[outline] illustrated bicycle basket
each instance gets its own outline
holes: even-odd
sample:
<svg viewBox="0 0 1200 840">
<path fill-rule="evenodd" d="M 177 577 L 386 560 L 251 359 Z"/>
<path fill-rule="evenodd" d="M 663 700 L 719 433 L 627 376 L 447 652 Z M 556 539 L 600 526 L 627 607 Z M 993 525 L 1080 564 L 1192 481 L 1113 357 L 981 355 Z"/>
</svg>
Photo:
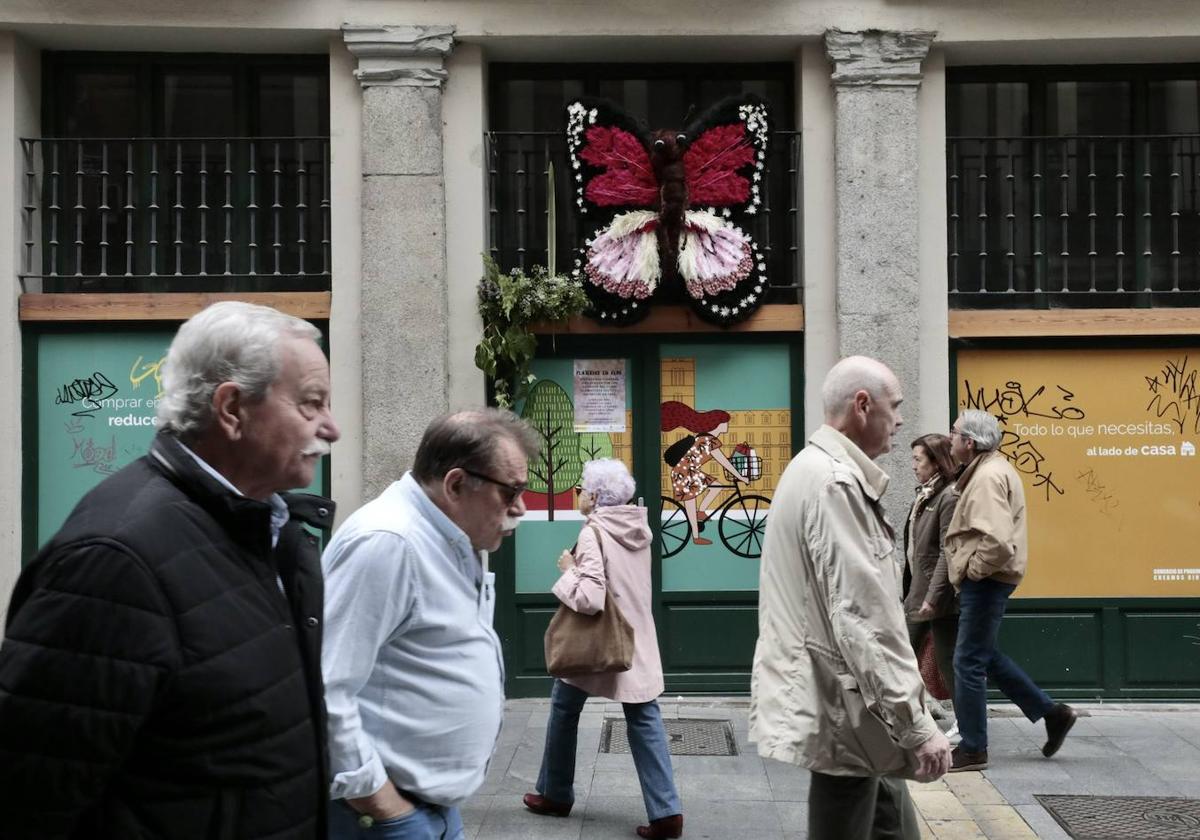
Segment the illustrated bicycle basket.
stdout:
<svg viewBox="0 0 1200 840">
<path fill-rule="evenodd" d="M 730 461 L 740 474 L 752 482 L 762 477 L 762 460 L 748 443 L 742 443 L 737 446 L 730 457 Z M 734 477 L 726 471 L 728 477 L 731 481 Z"/>
</svg>

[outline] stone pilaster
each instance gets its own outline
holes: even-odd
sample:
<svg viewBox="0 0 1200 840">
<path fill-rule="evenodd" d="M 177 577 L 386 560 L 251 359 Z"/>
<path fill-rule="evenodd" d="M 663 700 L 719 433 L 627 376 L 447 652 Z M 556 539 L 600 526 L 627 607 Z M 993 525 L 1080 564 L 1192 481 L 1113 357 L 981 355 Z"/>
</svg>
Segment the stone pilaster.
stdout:
<svg viewBox="0 0 1200 840">
<path fill-rule="evenodd" d="M 410 467 L 422 432 L 430 419 L 447 410 L 449 365 L 446 257 L 446 226 L 442 131 L 442 88 L 447 75 L 442 62 L 453 47 L 453 26 L 368 26 L 348 24 L 342 28 L 345 43 L 358 62 L 355 76 L 363 87 L 362 130 L 362 244 L 361 295 L 363 434 L 362 490 L 364 501 L 372 498 Z"/>
<path fill-rule="evenodd" d="M 921 80 L 921 66 L 935 35 L 929 32 L 847 32 L 832 30 L 825 34 L 826 52 L 832 64 L 835 105 L 836 288 L 839 356 L 863 354 L 885 361 L 899 377 L 905 396 L 903 415 L 913 421 L 921 415 L 917 401 L 920 385 L 918 131 L 917 91 Z M 917 434 L 935 430 L 919 429 L 910 424 L 898 434 L 896 451 L 879 462 L 893 478 L 886 500 L 889 514 L 899 533 L 911 499 L 913 483 L 908 442 Z"/>
</svg>

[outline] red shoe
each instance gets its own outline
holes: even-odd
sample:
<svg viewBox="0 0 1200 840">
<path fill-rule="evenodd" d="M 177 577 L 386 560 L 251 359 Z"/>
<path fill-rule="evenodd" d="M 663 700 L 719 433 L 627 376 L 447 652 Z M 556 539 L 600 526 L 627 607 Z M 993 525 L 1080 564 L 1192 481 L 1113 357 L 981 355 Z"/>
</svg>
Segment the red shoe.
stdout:
<svg viewBox="0 0 1200 840">
<path fill-rule="evenodd" d="M 528 793 L 523 796 L 523 803 L 528 809 L 536 814 L 563 817 L 569 816 L 573 803 L 561 803 L 550 800 L 536 793 Z"/>
<path fill-rule="evenodd" d="M 674 815 L 650 821 L 650 825 L 637 827 L 636 832 L 639 837 L 651 840 L 659 840 L 663 838 L 680 838 L 683 830 L 683 815 Z"/>
<path fill-rule="evenodd" d="M 712 544 L 711 540 L 701 537 L 694 537 L 692 541 L 695 545 L 703 546 Z"/>
</svg>

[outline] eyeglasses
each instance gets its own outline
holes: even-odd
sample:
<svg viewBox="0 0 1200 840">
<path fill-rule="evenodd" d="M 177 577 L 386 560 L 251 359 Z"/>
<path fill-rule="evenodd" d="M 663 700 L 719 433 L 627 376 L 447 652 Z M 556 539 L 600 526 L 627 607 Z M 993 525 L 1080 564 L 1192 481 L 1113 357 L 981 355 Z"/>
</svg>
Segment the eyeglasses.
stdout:
<svg viewBox="0 0 1200 840">
<path fill-rule="evenodd" d="M 955 436 L 962 436 L 962 433 L 957 429 L 952 427 L 949 432 L 949 437 L 953 438 Z"/>
<path fill-rule="evenodd" d="M 506 504 L 511 505 L 528 489 L 528 483 L 511 484 L 498 480 L 490 476 L 467 468 L 462 468 L 463 472 L 475 478 L 500 487 L 507 491 L 505 498 Z"/>
</svg>

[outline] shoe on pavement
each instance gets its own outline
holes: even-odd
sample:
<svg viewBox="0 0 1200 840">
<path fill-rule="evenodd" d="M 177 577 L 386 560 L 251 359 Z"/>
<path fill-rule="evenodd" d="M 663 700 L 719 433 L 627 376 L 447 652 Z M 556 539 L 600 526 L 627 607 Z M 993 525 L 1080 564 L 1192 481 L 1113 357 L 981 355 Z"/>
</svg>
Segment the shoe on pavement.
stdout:
<svg viewBox="0 0 1200 840">
<path fill-rule="evenodd" d="M 537 814 L 561 817 L 569 816 L 573 803 L 561 803 L 550 800 L 536 793 L 528 793 L 523 796 L 523 803 L 527 809 Z"/>
<path fill-rule="evenodd" d="M 637 827 L 636 832 L 639 837 L 649 840 L 661 840 L 665 838 L 678 838 L 682 836 L 683 824 L 683 815 L 674 815 L 650 821 L 649 825 Z"/>
<path fill-rule="evenodd" d="M 978 752 L 968 752 L 956 747 L 952 752 L 952 762 L 949 772 L 976 771 L 986 769 L 988 765 L 988 756 L 986 750 Z"/>
<path fill-rule="evenodd" d="M 1044 717 L 1047 734 L 1047 741 L 1042 750 L 1044 756 L 1048 758 L 1056 754 L 1061 747 L 1066 736 L 1076 722 L 1078 714 L 1073 708 L 1065 704 L 1057 703 Z"/>
</svg>

